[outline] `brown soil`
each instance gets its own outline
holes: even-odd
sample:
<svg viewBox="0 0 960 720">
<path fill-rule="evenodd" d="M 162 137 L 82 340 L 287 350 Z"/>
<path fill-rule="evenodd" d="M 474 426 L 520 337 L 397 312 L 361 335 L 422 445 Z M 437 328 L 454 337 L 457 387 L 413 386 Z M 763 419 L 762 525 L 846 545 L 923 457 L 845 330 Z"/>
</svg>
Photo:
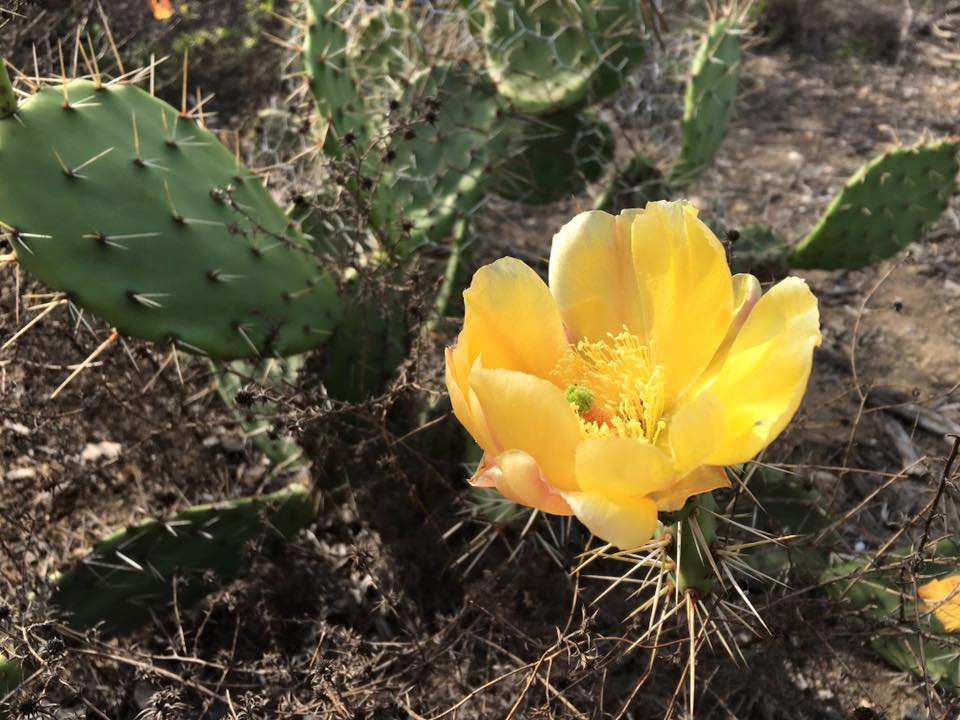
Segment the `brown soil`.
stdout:
<svg viewBox="0 0 960 720">
<path fill-rule="evenodd" d="M 328 490 L 318 520 L 278 553 L 253 552 L 243 575 L 195 607 L 160 617 L 135 635 L 112 640 L 74 633 L 52 619 L 47 603 L 52 574 L 81 557 L 108 531 L 200 503 L 276 489 L 288 481 L 250 444 L 214 390 L 206 362 L 179 355 L 182 382 L 171 364 L 151 383 L 168 354 L 134 340 L 113 346 L 54 401 L 47 395 L 109 332 L 100 322 L 59 309 L 0 356 L 0 650 L 30 659 L 38 672 L 7 700 L 11 718 L 435 718 L 682 718 L 686 705 L 686 629 L 680 612 L 667 626 L 653 674 L 634 697 L 651 655 L 646 648 L 622 653 L 647 620 L 622 620 L 637 603 L 619 590 L 594 603 L 615 565 L 571 575 L 587 537 L 575 524 L 538 518 L 524 535 L 522 525 L 490 522 L 464 487 L 463 438 L 449 419 L 412 431 L 411 407 L 425 393 L 442 395 L 442 349 L 458 329 L 455 317 L 415 346 L 403 377 L 390 394 L 360 407 L 324 407 L 308 367 L 280 417 L 306 447 L 314 480 Z M 762 19 L 769 38 L 746 56 L 737 113 L 715 164 L 691 191 L 705 218 L 729 229 L 765 221 L 795 241 L 803 236 L 850 173 L 886 147 L 957 133 L 960 124 L 960 8 L 947 2 L 888 2 L 875 12 L 797 13 L 804 3 L 772 2 Z M 960 196 L 911 250 L 866 271 L 805 273 L 821 304 L 824 338 L 805 403 L 795 421 L 765 456 L 822 491 L 839 518 L 895 475 L 896 479 L 841 525 L 838 553 L 875 552 L 906 525 L 911 538 L 937 486 L 951 445 L 942 432 L 960 429 L 960 334 L 953 321 L 960 309 Z M 885 665 L 869 651 L 870 623 L 829 602 L 815 588 L 749 590 L 769 633 L 752 620 L 730 632 L 744 655 L 738 666 L 716 640 L 697 657 L 696 715 L 701 718 L 947 718 L 957 713 L 955 698 Z M 255 117 L 255 108 L 283 106 L 294 81 L 277 80 L 285 51 L 256 34 L 248 55 L 264 59 L 242 83 L 216 50 L 202 45 L 192 58 L 205 87 L 218 88 L 219 127 L 244 128 L 252 140 L 270 120 Z M 476 264 L 510 253 L 545 271 L 551 236 L 590 195 L 545 208 L 522 208 L 492 199 L 475 220 Z M 678 146 L 679 71 L 644 69 L 638 87 L 604 108 L 632 145 L 666 162 Z M 242 21 L 241 2 L 188 2 L 196 19 L 168 25 L 153 23 L 143 1 L 103 2 L 125 54 L 166 47 L 188 30 Z M 14 0 L 15 19 L 0 18 L 0 43 L 22 67 L 35 40 L 43 63 L 52 63 L 56 41 L 78 22 L 98 23 L 94 3 L 76 2 L 72 10 Z M 8 267 L 0 277 L 0 338 L 20 329 L 43 287 Z M 659 56 L 661 69 L 683 67 L 695 21 L 679 13 L 669 16 L 676 36 Z M 936 537 L 957 532 L 959 490 L 951 479 L 932 530 Z M 437 269 L 427 262 L 413 284 L 431 285 Z M 270 164 L 256 145 L 246 151 L 253 164 Z M 173 77 L 161 82 L 161 92 L 177 103 Z M 283 34 L 279 21 L 265 20 L 269 32 Z M 855 43 L 870 31 L 883 42 Z"/>
</svg>

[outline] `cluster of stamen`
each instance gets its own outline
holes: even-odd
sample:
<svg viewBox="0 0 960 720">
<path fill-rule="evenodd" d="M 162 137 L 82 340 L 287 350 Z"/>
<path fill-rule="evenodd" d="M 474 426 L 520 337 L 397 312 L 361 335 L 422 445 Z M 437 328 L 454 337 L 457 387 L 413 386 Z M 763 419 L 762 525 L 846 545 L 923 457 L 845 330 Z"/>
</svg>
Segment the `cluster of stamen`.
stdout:
<svg viewBox="0 0 960 720">
<path fill-rule="evenodd" d="M 567 399 L 578 416 L 582 429 L 588 437 L 618 437 L 645 439 L 654 444 L 664 424 L 661 418 L 664 402 L 664 380 L 662 367 L 653 363 L 650 350 L 638 337 L 624 328 L 618 335 L 608 334 L 605 339 L 593 341 L 584 339 L 573 345 L 557 364 L 553 374 L 566 389 Z"/>
</svg>

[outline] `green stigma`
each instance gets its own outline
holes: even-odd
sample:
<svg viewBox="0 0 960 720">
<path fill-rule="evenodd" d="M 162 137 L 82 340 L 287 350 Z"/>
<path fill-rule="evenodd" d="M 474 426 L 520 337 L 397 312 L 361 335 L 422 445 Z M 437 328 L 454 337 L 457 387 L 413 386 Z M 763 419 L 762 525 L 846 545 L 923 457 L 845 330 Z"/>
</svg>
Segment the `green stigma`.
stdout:
<svg viewBox="0 0 960 720">
<path fill-rule="evenodd" d="M 594 399 L 592 392 L 588 388 L 578 385 L 569 385 L 565 392 L 565 396 L 568 402 L 576 406 L 579 413 L 584 413 L 588 411 L 593 407 Z"/>
</svg>

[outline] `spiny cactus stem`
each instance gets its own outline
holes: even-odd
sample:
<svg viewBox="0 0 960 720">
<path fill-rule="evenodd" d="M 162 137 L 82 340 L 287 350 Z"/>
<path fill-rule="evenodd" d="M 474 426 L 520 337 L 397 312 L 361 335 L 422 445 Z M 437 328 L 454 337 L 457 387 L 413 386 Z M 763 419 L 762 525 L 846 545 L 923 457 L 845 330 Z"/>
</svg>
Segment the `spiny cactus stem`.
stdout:
<svg viewBox="0 0 960 720">
<path fill-rule="evenodd" d="M 3 58 L 0 58 L 0 119 L 12 116 L 16 113 L 17 107 L 17 99 Z"/>
<path fill-rule="evenodd" d="M 715 521 L 711 513 L 718 508 L 711 494 L 704 494 L 690 499 L 681 510 L 665 515 L 659 537 L 664 538 L 672 536 L 673 541 L 669 549 L 675 561 L 674 580 L 682 593 L 692 592 L 697 598 L 709 594 L 712 589 L 717 572 L 716 565 L 709 547 L 716 541 Z"/>
</svg>

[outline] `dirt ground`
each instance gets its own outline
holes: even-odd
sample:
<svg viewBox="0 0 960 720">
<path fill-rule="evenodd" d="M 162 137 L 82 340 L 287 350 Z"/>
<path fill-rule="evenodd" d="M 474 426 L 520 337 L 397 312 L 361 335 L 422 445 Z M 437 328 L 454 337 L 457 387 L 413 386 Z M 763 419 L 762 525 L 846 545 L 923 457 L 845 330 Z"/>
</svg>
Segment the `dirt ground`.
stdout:
<svg viewBox="0 0 960 720">
<path fill-rule="evenodd" d="M 190 505 L 279 489 L 291 476 L 271 469 L 216 394 L 208 364 L 180 354 L 178 376 L 164 351 L 130 339 L 110 348 L 55 401 L 48 394 L 110 331 L 103 324 L 60 308 L 0 354 L 0 651 L 31 659 L 37 670 L 5 700 L 10 718 L 596 718 L 680 718 L 687 712 L 686 632 L 681 613 L 667 624 L 651 674 L 649 647 L 623 651 L 646 627 L 646 617 L 623 620 L 636 605 L 626 583 L 597 602 L 616 566 L 599 562 L 592 572 L 571 573 L 588 537 L 573 523 L 538 518 L 530 525 L 491 521 L 465 486 L 464 440 L 449 416 L 418 428 L 415 401 L 443 395 L 442 350 L 459 328 L 454 316 L 417 342 L 393 392 L 357 408 L 324 406 L 307 366 L 278 418 L 306 448 L 314 481 L 326 489 L 317 520 L 277 553 L 250 548 L 250 564 L 239 577 L 193 607 L 155 618 L 147 628 L 115 640 L 73 631 L 54 619 L 47 606 L 53 573 L 83 557 L 103 535 L 149 517 L 167 517 Z M 714 165 L 690 190 L 705 219 L 727 229 L 767 222 L 795 242 L 804 236 L 849 174 L 886 148 L 960 133 L 960 5 L 932 0 L 838 3 L 769 1 L 743 65 L 736 114 Z M 861 272 L 803 272 L 820 301 L 824 340 L 800 414 L 763 458 L 821 491 L 838 518 L 884 487 L 839 527 L 838 554 L 872 553 L 901 531 L 910 539 L 938 485 L 951 444 L 945 434 L 960 431 L 960 194 L 945 214 L 910 251 Z M 957 717 L 957 699 L 884 664 L 869 649 L 871 622 L 832 603 L 815 587 L 750 588 L 748 592 L 767 629 L 749 618 L 729 632 L 742 654 L 736 664 L 718 642 L 703 646 L 697 657 L 696 717 L 705 718 L 906 720 Z M 252 39 L 241 53 L 225 54 L 221 43 L 192 38 L 197 81 L 216 90 L 214 125 L 242 130 L 252 164 L 270 164 L 261 108 L 285 108 L 297 79 L 280 77 L 290 53 L 263 34 L 286 35 L 285 24 L 247 2 L 188 2 L 190 18 L 161 25 L 138 0 L 102 3 L 127 62 L 152 49 L 174 52 L 187 34 L 209 27 L 239 28 Z M 635 149 L 667 162 L 678 146 L 683 73 L 698 25 L 690 1 L 669 12 L 672 39 L 602 113 L 622 132 L 621 162 Z M 552 233 L 601 188 L 546 208 L 490 200 L 475 220 L 475 264 L 511 253 L 544 272 Z M 0 17 L 0 45 L 18 65 L 54 58 L 56 38 L 101 24 L 95 2 L 0 2 L 21 16 Z M 11 265 L 0 270 L 0 339 L 22 328 L 44 288 Z M 957 481 L 950 479 L 933 528 L 936 537 L 955 534 L 960 515 Z M 176 102 L 175 72 L 159 76 L 159 93 Z M 436 268 L 426 262 L 419 283 L 433 283 Z"/>
</svg>

